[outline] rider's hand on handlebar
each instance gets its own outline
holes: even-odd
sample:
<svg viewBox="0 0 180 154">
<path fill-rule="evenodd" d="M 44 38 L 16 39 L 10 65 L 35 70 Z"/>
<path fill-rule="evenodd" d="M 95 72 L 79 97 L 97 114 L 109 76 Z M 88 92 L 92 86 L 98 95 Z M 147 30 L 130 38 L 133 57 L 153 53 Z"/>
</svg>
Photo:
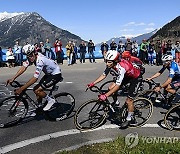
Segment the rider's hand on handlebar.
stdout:
<svg viewBox="0 0 180 154">
<path fill-rule="evenodd" d="M 107 98 L 106 94 L 102 94 L 98 96 L 98 99 L 102 101 L 105 101 Z"/>
<path fill-rule="evenodd" d="M 15 80 L 11 79 L 8 79 L 6 82 L 6 87 L 9 83 L 10 84 Z"/>
<path fill-rule="evenodd" d="M 150 78 L 146 78 L 147 81 L 150 81 L 152 79 Z"/>
<path fill-rule="evenodd" d="M 86 87 L 90 88 L 94 86 L 95 85 L 93 82 L 86 85 L 88 86 Z"/>
<path fill-rule="evenodd" d="M 22 89 L 20 88 L 16 89 L 14 91 L 15 96 L 16 95 L 20 95 L 22 93 Z"/>
</svg>

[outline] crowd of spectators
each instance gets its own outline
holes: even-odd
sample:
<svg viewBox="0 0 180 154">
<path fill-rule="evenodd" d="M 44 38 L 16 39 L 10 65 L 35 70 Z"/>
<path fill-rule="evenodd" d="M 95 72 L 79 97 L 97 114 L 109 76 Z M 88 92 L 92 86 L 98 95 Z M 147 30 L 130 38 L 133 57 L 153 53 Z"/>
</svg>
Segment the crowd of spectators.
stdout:
<svg viewBox="0 0 180 154">
<path fill-rule="evenodd" d="M 163 54 L 172 54 L 172 50 L 176 51 L 175 52 L 175 61 L 179 63 L 180 63 L 180 46 L 179 41 L 177 41 L 173 43 L 171 40 L 165 41 L 156 40 L 156 41 L 143 39 L 141 43 L 139 44 L 135 41 L 133 41 L 129 37 L 124 43 L 120 39 L 118 45 L 112 38 L 112 42 L 108 45 L 106 41 L 101 43 L 100 49 L 103 57 L 104 57 L 107 51 L 110 50 L 117 50 L 120 54 L 121 56 L 124 51 L 130 51 L 131 55 L 140 58 L 144 64 L 155 65 L 161 65 L 162 63 L 161 58 Z M 95 53 L 95 45 L 93 41 L 91 40 L 87 43 L 83 41 L 77 46 L 77 43 L 73 41 L 69 41 L 65 46 L 66 54 L 63 50 L 62 47 L 62 43 L 60 39 L 56 39 L 56 40 L 53 45 L 50 42 L 47 38 L 45 42 L 34 43 L 35 51 L 37 52 L 41 52 L 41 53 L 49 58 L 57 61 L 57 63 L 62 65 L 64 60 L 64 57 L 67 57 L 67 62 L 68 66 L 70 66 L 74 64 L 77 64 L 77 60 L 78 58 L 80 63 L 85 63 L 86 61 L 86 54 L 88 54 L 89 62 L 92 63 L 96 63 L 95 56 L 94 51 Z M 0 66 L 6 66 L 10 67 L 21 66 L 23 61 L 27 59 L 24 53 L 30 45 L 27 41 L 24 45 L 20 45 L 18 40 L 17 42 L 16 40 L 14 47 L 8 47 L 6 53 L 5 52 L 6 58 L 4 61 L 3 59 L 1 46 L 0 49 Z"/>
</svg>

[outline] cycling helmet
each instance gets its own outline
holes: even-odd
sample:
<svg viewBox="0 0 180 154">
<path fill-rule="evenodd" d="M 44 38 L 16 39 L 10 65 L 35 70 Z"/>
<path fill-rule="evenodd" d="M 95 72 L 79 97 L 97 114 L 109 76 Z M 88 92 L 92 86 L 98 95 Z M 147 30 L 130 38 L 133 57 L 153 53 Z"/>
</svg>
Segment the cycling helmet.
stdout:
<svg viewBox="0 0 180 154">
<path fill-rule="evenodd" d="M 109 50 L 106 54 L 105 60 L 106 58 L 106 60 L 115 61 L 119 59 L 119 52 L 118 52 L 115 50 Z"/>
<path fill-rule="evenodd" d="M 166 54 L 162 56 L 162 60 L 163 62 L 168 61 L 172 61 L 173 60 L 173 56 L 171 55 Z"/>
<path fill-rule="evenodd" d="M 130 52 L 128 51 L 124 51 L 122 54 L 122 58 L 130 58 L 131 56 Z"/>
<path fill-rule="evenodd" d="M 32 46 L 29 46 L 27 52 L 26 50 L 26 54 L 27 56 L 32 54 L 33 53 L 35 49 L 34 45 L 30 45 Z"/>
</svg>

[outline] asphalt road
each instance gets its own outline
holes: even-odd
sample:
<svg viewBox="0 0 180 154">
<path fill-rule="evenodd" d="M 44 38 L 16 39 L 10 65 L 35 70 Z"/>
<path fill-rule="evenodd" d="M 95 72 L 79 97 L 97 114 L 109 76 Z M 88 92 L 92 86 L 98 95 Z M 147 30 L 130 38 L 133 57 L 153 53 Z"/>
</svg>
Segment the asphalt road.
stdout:
<svg viewBox="0 0 180 154">
<path fill-rule="evenodd" d="M 167 130 L 163 125 L 162 121 L 164 115 L 165 109 L 154 107 L 154 111 L 152 117 L 144 127 L 140 128 L 130 128 L 123 130 L 119 129 L 117 125 L 112 125 L 108 120 L 105 125 L 96 130 L 92 131 L 85 132 L 81 132 L 76 129 L 73 122 L 73 112 L 70 118 L 62 121 L 54 122 L 49 121 L 42 116 L 36 118 L 32 118 L 23 122 L 16 126 L 10 127 L 11 128 L 0 129 L 0 153 L 8 152 L 11 154 L 39 154 L 41 153 L 46 154 L 53 153 L 56 151 L 68 148 L 75 148 L 81 145 L 96 142 L 101 142 L 110 140 L 120 135 L 125 136 L 130 133 L 137 132 L 139 136 L 143 136 L 180 137 L 179 132 L 171 131 Z M 87 62 L 84 64 L 79 63 L 72 66 L 67 66 L 66 61 L 64 65 L 60 65 L 64 79 L 63 83 L 59 83 L 60 88 L 59 91 L 65 91 L 70 93 L 76 98 L 76 103 L 75 110 L 84 102 L 88 100 L 93 98 L 97 98 L 97 94 L 95 94 L 89 91 L 85 92 L 86 85 L 97 78 L 103 71 L 105 67 L 103 60 L 97 60 L 97 63 L 91 63 Z M 14 68 L 1 68 L 0 73 L 1 71 L 0 84 L 1 84 L 4 84 L 7 79 L 12 77 L 16 72 L 20 68 L 16 67 Z M 34 66 L 30 66 L 25 74 L 18 78 L 18 81 L 24 83 L 30 79 L 34 72 L 35 68 Z M 160 69 L 160 66 L 148 66 L 147 64 L 146 69 L 145 78 L 150 76 Z M 161 77 L 154 81 L 162 82 L 167 78 L 167 71 Z M 8 86 L 8 89 L 6 89 L 1 85 L 0 86 L 0 90 L 4 88 L 7 95 L 9 95 L 13 89 Z M 126 99 L 122 97 L 122 102 Z M 107 80 L 111 78 L 108 76 Z"/>
</svg>

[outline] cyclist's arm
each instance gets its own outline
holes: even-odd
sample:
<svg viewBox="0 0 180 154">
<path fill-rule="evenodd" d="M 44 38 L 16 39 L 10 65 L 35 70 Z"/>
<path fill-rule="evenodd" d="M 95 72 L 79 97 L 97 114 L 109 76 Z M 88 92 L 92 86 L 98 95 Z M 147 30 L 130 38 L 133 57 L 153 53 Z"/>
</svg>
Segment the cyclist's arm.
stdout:
<svg viewBox="0 0 180 154">
<path fill-rule="evenodd" d="M 23 66 L 22 65 L 16 74 L 12 79 L 13 79 L 13 81 L 22 74 L 26 71 L 27 67 Z"/>
<path fill-rule="evenodd" d="M 26 83 L 26 84 L 21 87 L 22 92 L 23 91 L 35 83 L 38 79 L 39 78 L 33 77 Z"/>
<path fill-rule="evenodd" d="M 160 71 L 156 73 L 152 76 L 150 78 L 146 78 L 146 80 L 151 80 L 158 77 L 163 73 L 166 68 L 164 65 L 163 67 Z"/>
<path fill-rule="evenodd" d="M 163 88 L 167 87 L 172 81 L 172 78 L 168 77 L 168 79 L 159 87 Z"/>
<path fill-rule="evenodd" d="M 103 74 L 98 77 L 93 83 L 96 84 L 105 79 L 109 73 L 111 69 L 107 67 L 103 73 Z"/>
</svg>

